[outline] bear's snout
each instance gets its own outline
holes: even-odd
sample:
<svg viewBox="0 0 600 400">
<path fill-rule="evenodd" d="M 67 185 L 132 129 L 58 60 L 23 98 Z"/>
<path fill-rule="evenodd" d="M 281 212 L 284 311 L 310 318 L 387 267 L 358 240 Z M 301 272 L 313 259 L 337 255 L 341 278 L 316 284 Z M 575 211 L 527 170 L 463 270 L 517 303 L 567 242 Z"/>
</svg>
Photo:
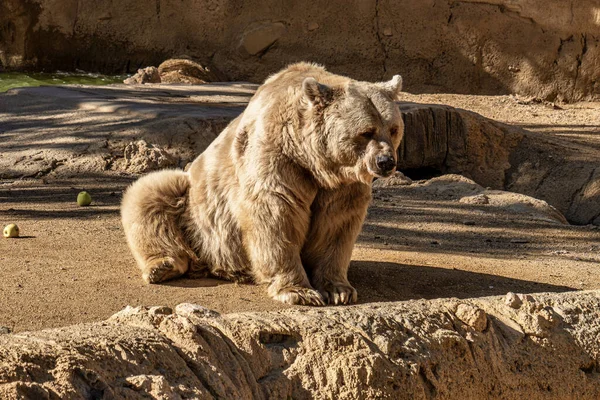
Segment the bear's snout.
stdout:
<svg viewBox="0 0 600 400">
<path fill-rule="evenodd" d="M 380 155 L 376 157 L 376 165 L 378 169 L 384 173 L 388 173 L 392 171 L 396 166 L 396 163 L 393 157 L 386 155 Z"/>
</svg>

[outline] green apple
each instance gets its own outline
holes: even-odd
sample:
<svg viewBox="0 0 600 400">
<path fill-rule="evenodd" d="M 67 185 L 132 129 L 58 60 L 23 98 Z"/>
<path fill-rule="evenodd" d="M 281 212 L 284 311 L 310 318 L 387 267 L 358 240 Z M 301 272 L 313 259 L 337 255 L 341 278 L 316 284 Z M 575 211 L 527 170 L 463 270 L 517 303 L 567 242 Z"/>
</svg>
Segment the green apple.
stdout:
<svg viewBox="0 0 600 400">
<path fill-rule="evenodd" d="M 77 197 L 77 202 L 79 206 L 87 206 L 91 204 L 92 200 L 90 194 L 85 191 L 83 191 L 79 193 Z"/>
<path fill-rule="evenodd" d="M 9 224 L 4 228 L 3 232 L 3 236 L 6 238 L 12 238 L 19 237 L 19 229 L 17 225 L 15 224 Z"/>
</svg>

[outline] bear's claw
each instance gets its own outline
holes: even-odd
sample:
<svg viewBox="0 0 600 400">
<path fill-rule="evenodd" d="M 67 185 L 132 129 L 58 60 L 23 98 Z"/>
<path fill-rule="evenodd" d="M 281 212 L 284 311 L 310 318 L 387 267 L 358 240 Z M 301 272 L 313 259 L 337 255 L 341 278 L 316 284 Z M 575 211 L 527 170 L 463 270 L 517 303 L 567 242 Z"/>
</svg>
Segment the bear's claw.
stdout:
<svg viewBox="0 0 600 400">
<path fill-rule="evenodd" d="M 325 302 L 321 294 L 317 291 L 313 289 L 302 287 L 290 287 L 286 288 L 280 289 L 273 299 L 287 304 L 296 305 L 324 306 Z"/>
<path fill-rule="evenodd" d="M 327 304 L 339 305 L 344 304 L 344 305 L 356 303 L 357 301 L 357 291 L 350 284 L 334 283 L 329 283 L 319 290 Z"/>
</svg>

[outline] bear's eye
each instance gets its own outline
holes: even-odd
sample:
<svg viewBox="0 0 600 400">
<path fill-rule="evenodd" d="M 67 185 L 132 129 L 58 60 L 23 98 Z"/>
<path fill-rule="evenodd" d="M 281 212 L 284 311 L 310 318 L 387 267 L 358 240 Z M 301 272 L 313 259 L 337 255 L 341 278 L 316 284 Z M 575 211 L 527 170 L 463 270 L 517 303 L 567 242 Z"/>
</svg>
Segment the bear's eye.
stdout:
<svg viewBox="0 0 600 400">
<path fill-rule="evenodd" d="M 390 135 L 393 136 L 397 135 L 398 133 L 398 129 L 394 127 L 395 128 L 391 128 L 390 131 Z"/>
<path fill-rule="evenodd" d="M 365 131 L 361 133 L 361 136 L 367 139 L 372 139 L 374 136 L 376 132 L 375 133 L 375 129 L 372 129 Z"/>
</svg>

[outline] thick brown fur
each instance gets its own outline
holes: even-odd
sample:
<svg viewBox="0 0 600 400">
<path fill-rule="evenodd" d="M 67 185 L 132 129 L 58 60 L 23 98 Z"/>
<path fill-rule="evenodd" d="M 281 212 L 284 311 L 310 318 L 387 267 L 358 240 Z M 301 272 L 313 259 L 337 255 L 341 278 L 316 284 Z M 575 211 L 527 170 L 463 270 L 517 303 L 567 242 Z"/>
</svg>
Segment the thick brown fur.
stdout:
<svg viewBox="0 0 600 400">
<path fill-rule="evenodd" d="M 188 172 L 169 170 L 152 173 L 138 180 L 125 193 L 122 206 L 122 220 L 128 242 L 147 282 L 155 283 L 181 275 L 190 270 L 204 272 L 227 279 L 268 283 L 268 293 L 274 299 L 291 304 L 347 304 L 356 302 L 357 294 L 346 277 L 353 246 L 362 226 L 371 197 L 371 182 L 375 176 L 384 177 L 393 173 L 397 148 L 402 138 L 404 125 L 394 100 L 401 87 L 401 77 L 395 76 L 390 82 L 376 83 L 360 82 L 330 73 L 318 65 L 299 62 L 272 76 L 259 88 L 247 107 L 192 164 Z"/>
</svg>

